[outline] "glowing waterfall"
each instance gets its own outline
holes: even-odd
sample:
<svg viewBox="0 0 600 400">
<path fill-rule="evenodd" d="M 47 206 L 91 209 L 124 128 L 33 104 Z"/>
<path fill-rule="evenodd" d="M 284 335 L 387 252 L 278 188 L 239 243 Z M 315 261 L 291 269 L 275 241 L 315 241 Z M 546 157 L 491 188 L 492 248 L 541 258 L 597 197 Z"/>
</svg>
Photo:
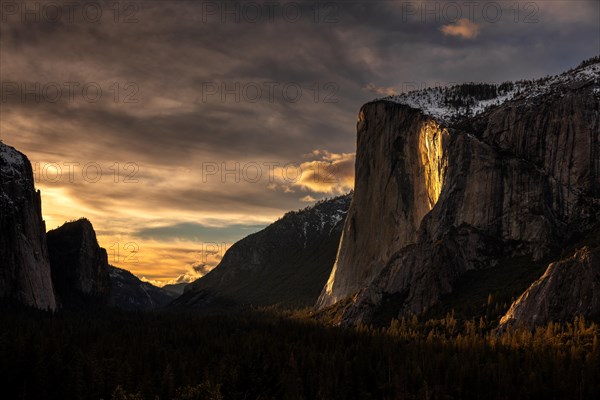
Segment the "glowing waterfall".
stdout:
<svg viewBox="0 0 600 400">
<path fill-rule="evenodd" d="M 435 121 L 431 120 L 422 125 L 419 138 L 419 147 L 420 157 L 424 173 L 425 183 L 427 194 L 429 210 L 434 207 L 441 193 L 447 162 L 443 154 L 443 139 L 448 133 L 447 129 L 442 129 Z"/>
</svg>

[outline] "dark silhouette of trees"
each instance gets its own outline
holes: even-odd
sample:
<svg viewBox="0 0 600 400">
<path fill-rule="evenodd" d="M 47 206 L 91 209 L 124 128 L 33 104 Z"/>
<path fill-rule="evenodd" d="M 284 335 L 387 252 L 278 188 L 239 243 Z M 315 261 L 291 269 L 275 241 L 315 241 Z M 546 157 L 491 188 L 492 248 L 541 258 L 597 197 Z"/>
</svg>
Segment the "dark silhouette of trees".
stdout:
<svg viewBox="0 0 600 400">
<path fill-rule="evenodd" d="M 169 399 L 180 400 L 199 399 L 497 399 L 547 398 L 558 399 L 583 399 L 600 398 L 600 354 L 597 325 L 578 318 L 571 324 L 552 324 L 532 330 L 497 331 L 484 317 L 471 320 L 459 320 L 451 313 L 440 319 L 420 320 L 416 317 L 392 321 L 388 327 L 359 326 L 355 328 L 332 327 L 298 314 L 259 311 L 227 316 L 200 316 L 190 313 L 127 313 L 111 310 L 89 314 L 52 313 L 4 308 L 0 314 L 0 372 L 2 399 L 104 399 L 108 400 Z M 491 308 L 495 301 L 490 295 L 488 303 Z"/>
</svg>

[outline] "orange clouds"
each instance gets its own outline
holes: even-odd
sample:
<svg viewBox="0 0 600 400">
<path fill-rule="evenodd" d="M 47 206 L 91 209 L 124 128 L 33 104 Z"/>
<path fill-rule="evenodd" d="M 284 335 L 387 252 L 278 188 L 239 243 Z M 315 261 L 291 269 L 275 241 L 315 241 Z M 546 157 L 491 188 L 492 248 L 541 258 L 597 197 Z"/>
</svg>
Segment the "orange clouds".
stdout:
<svg viewBox="0 0 600 400">
<path fill-rule="evenodd" d="M 132 234 L 98 234 L 99 245 L 107 249 L 110 264 L 128 270 L 147 281 L 158 286 L 162 286 L 173 283 L 190 282 L 206 274 L 220 262 L 224 254 L 233 243 L 222 243 L 187 240 L 170 241 L 166 240 L 146 240 Z"/>
<path fill-rule="evenodd" d="M 391 86 L 389 87 L 379 87 L 377 86 L 373 83 L 369 83 L 364 89 L 382 96 L 392 96 L 398 94 L 395 88 Z"/>
<path fill-rule="evenodd" d="M 42 210 L 48 229 L 54 229 L 66 221 L 82 217 L 88 217 L 95 227 L 100 245 L 107 249 L 111 264 L 130 271 L 156 285 L 193 281 L 208 272 L 218 264 L 226 250 L 236 241 L 272 222 L 285 212 L 299 207 L 301 203 L 312 203 L 327 195 L 336 195 L 352 190 L 354 182 L 354 153 L 337 154 L 324 150 L 317 150 L 298 157 L 299 162 L 279 161 L 277 165 L 291 165 L 284 174 L 281 168 L 274 170 L 272 183 L 265 169 L 263 179 L 255 183 L 229 176 L 224 181 L 219 174 L 206 182 L 202 180 L 201 165 L 190 163 L 185 168 L 169 167 L 140 163 L 133 183 L 127 183 L 128 171 L 115 175 L 113 169 L 115 164 L 109 160 L 97 159 L 94 164 L 100 166 L 105 173 L 97 181 L 82 174 L 81 168 L 87 161 L 77 157 L 77 166 L 70 171 L 64 168 L 69 162 L 49 163 L 47 153 L 28 152 L 36 171 L 36 183 L 42 194 Z M 53 166 L 52 173 L 46 171 L 48 165 L 60 165 L 64 172 L 58 179 Z M 235 198 L 229 199 L 227 193 L 231 193 Z"/>
<path fill-rule="evenodd" d="M 473 22 L 468 19 L 463 18 L 452 24 L 443 25 L 440 29 L 445 35 L 450 36 L 454 36 L 459 37 L 465 39 L 474 39 L 479 35 L 480 31 L 480 27 L 477 23 Z"/>
<path fill-rule="evenodd" d="M 337 195 L 345 193 L 353 189 L 354 185 L 354 169 L 355 153 L 345 153 L 337 154 L 324 150 L 316 150 L 304 157 L 316 159 L 300 163 L 300 168 L 302 173 L 297 181 L 292 184 L 294 186 L 306 191 L 317 193 Z M 301 201 L 309 201 L 308 198 L 313 196 L 306 196 Z"/>
</svg>

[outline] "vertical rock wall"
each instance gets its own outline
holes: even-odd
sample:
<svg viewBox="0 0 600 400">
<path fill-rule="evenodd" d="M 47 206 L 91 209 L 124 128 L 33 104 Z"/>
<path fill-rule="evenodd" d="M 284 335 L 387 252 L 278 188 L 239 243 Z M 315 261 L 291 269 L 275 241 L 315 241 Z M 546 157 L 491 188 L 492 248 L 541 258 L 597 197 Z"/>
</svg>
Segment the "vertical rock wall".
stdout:
<svg viewBox="0 0 600 400">
<path fill-rule="evenodd" d="M 17 301 L 37 308 L 54 310 L 56 306 L 46 243 L 45 225 L 42 219 L 40 196 L 39 191 L 35 191 L 31 165 L 26 156 L 11 147 L 0 142 L 0 297 Z"/>
</svg>

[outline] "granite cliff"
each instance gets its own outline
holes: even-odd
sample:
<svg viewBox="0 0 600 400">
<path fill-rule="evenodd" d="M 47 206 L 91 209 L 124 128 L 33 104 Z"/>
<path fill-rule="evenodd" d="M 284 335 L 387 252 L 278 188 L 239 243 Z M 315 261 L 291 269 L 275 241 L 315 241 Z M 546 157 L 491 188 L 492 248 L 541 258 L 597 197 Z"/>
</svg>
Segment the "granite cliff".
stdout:
<svg viewBox="0 0 600 400">
<path fill-rule="evenodd" d="M 439 303 L 444 295 L 449 294 L 467 271 L 493 269 L 505 261 L 527 256 L 534 262 L 552 261 L 584 232 L 597 232 L 600 219 L 600 60 L 595 58 L 575 69 L 554 77 L 496 85 L 467 84 L 444 89 L 438 88 L 377 100 L 362 106 L 358 120 L 355 194 L 349 211 L 335 265 L 317 303 L 321 309 L 345 299 L 348 303 L 343 312 L 343 323 L 371 322 L 384 302 L 394 297 L 395 316 L 424 313 Z"/>
<path fill-rule="evenodd" d="M 27 157 L 13 148 L 0 142 L 0 298 L 8 299 L 37 308 L 54 310 L 56 306 L 46 243 L 45 224 L 42 219 L 40 193 L 35 190 L 32 168 Z"/>
<path fill-rule="evenodd" d="M 52 275 L 58 301 L 63 308 L 78 308 L 92 306 L 104 306 L 110 303 L 111 284 L 110 279 L 107 251 L 99 246 L 94 229 L 90 221 L 86 219 L 80 219 L 76 221 L 66 223 L 60 227 L 47 233 L 47 239 Z"/>
</svg>

